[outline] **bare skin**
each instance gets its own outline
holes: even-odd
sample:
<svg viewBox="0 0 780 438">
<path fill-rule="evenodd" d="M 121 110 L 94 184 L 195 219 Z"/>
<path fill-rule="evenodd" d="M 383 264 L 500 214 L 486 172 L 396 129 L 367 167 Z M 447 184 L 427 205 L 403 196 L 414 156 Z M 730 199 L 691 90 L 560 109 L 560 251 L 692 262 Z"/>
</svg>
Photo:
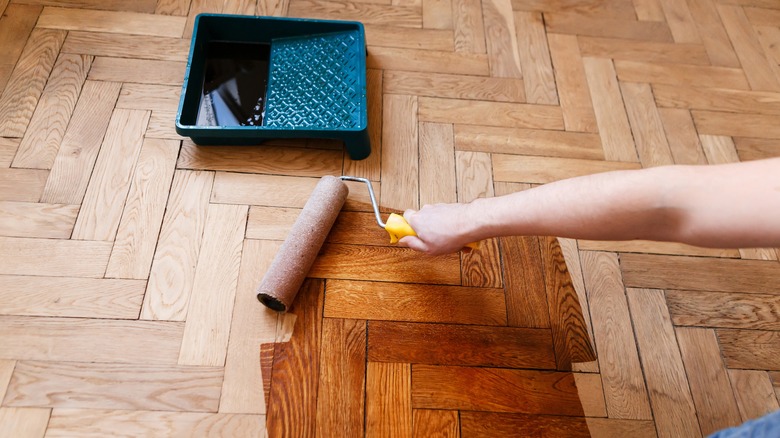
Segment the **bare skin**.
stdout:
<svg viewBox="0 0 780 438">
<path fill-rule="evenodd" d="M 467 243 L 493 237 L 516 235 L 546 235 L 593 240 L 630 240 L 637 239 L 680 242 L 703 247 L 724 248 L 780 247 L 780 157 L 732 164 L 705 166 L 670 166 L 628 171 L 608 172 L 563 180 L 504 196 L 478 199 L 470 203 L 426 205 L 418 211 L 407 210 L 404 216 L 419 236 L 406 236 L 398 243 L 431 255 L 443 254 L 458 251 Z"/>
</svg>

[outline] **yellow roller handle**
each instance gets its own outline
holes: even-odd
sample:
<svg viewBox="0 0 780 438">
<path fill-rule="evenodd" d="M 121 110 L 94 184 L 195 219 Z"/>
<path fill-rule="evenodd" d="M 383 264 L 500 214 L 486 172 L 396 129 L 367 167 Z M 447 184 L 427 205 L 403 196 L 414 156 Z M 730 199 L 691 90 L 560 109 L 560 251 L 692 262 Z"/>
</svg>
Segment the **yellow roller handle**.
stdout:
<svg viewBox="0 0 780 438">
<path fill-rule="evenodd" d="M 407 236 L 418 236 L 414 230 L 405 219 L 404 217 L 395 213 L 391 213 L 385 225 L 385 229 L 388 233 L 390 237 L 390 243 L 393 244 L 397 243 L 400 238 Z M 466 248 L 471 249 L 479 249 L 479 242 L 473 242 L 466 245 Z"/>
</svg>

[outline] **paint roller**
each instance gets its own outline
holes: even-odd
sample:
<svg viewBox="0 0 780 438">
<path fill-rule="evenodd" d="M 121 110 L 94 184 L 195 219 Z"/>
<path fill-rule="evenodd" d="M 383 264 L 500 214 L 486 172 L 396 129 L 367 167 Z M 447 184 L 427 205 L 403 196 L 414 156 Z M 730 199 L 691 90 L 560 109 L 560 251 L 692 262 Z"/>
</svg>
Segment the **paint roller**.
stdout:
<svg viewBox="0 0 780 438">
<path fill-rule="evenodd" d="M 349 191 L 344 180 L 366 183 L 378 225 L 388 232 L 391 243 L 395 243 L 401 238 L 409 235 L 416 236 L 415 232 L 402 216 L 394 213 L 390 214 L 386 223 L 382 221 L 371 183 L 368 179 L 348 176 L 324 176 L 319 181 L 294 224 L 257 289 L 257 298 L 262 304 L 276 311 L 285 312 L 292 303 L 322 246 L 346 200 Z M 477 244 L 468 244 L 470 248 L 475 248 Z"/>
</svg>

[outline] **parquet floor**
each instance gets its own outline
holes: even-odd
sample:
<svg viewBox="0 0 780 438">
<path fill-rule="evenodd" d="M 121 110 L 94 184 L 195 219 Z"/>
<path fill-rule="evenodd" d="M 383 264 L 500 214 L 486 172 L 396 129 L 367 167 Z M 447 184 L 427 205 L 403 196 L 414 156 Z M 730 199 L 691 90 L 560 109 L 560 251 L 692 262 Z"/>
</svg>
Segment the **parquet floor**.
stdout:
<svg viewBox="0 0 780 438">
<path fill-rule="evenodd" d="M 679 163 L 711 164 L 780 156 L 780 2 L 774 0 L 101 0 L 0 0 L 0 349 L 0 437 L 121 436 L 370 436 L 491 436 L 698 437 L 780 408 L 780 264 L 776 249 L 717 250 L 654 242 L 600 242 L 530 236 L 486 241 L 478 252 L 431 258 L 387 244 L 385 233 L 374 225 L 364 187 L 353 184 L 349 200 L 290 312 L 279 316 L 258 304 L 253 292 L 320 175 L 348 174 L 372 179 L 386 211 L 498 195 L 576 175 Z M 197 147 L 172 129 L 196 13 L 212 12 L 360 20 L 367 27 L 369 120 L 374 151 L 366 161 L 349 161 L 340 144 L 327 141 L 285 141 L 258 147 Z"/>
</svg>

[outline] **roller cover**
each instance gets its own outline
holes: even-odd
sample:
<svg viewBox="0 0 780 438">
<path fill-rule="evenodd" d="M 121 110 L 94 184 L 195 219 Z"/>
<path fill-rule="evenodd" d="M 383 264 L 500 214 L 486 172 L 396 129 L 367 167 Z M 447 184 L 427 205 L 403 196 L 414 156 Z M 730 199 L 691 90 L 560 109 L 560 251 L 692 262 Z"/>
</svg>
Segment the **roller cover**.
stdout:
<svg viewBox="0 0 780 438">
<path fill-rule="evenodd" d="M 292 303 L 347 198 L 348 188 L 340 178 L 325 175 L 318 183 L 290 231 L 288 236 L 276 255 L 271 265 L 257 289 L 258 300 L 271 309 L 283 312 L 287 310 Z"/>
</svg>

